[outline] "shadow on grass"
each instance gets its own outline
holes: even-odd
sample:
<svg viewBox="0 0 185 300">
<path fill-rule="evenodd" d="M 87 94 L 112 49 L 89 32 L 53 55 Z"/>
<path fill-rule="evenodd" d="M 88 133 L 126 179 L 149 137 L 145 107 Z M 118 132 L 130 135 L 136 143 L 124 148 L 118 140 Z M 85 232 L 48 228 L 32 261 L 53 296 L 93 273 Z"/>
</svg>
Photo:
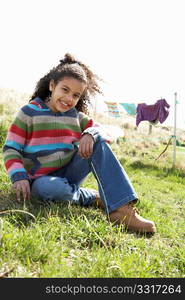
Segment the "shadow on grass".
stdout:
<svg viewBox="0 0 185 300">
<path fill-rule="evenodd" d="M 84 214 L 88 216 L 93 218 L 97 215 L 98 211 L 101 213 L 99 209 L 94 208 L 90 207 L 81 207 L 77 205 L 68 203 L 68 202 L 63 203 L 47 202 L 49 203 L 42 202 L 37 199 L 31 198 L 31 200 L 18 202 L 14 194 L 6 195 L 6 199 L 1 193 L 0 196 L 0 217 L 7 217 L 9 222 L 13 223 L 18 227 L 23 225 L 28 226 L 33 222 L 40 222 L 40 220 L 47 222 L 50 217 L 59 217 L 62 222 L 70 221 L 71 218 L 76 219 L 80 216 Z"/>
<path fill-rule="evenodd" d="M 0 218 L 4 218 L 14 226 L 21 229 L 32 226 L 33 223 L 45 223 L 46 225 L 50 218 L 59 218 L 61 225 L 68 224 L 78 224 L 82 222 L 82 233 L 79 237 L 74 230 L 74 240 L 79 239 L 79 247 L 84 248 L 93 248 L 96 243 L 99 247 L 114 248 L 123 247 L 123 244 L 121 240 L 119 242 L 120 236 L 120 232 L 123 234 L 121 239 L 124 239 L 126 234 L 132 235 L 136 238 L 150 238 L 154 235 L 143 233 L 137 233 L 129 230 L 122 225 L 116 225 L 110 224 L 106 216 L 105 212 L 97 208 L 91 206 L 89 207 L 82 207 L 74 204 L 62 203 L 54 203 L 42 204 L 36 199 L 32 199 L 25 204 L 16 202 L 16 199 L 11 199 L 15 201 L 8 208 L 9 212 L 4 211 L 4 213 L 0 208 Z M 73 227 L 72 225 L 71 233 L 73 236 Z M 85 220 L 88 220 L 89 225 L 88 226 Z"/>
<path fill-rule="evenodd" d="M 152 164 L 144 163 L 138 160 L 128 165 L 133 169 L 139 169 L 143 170 L 156 171 L 156 175 L 160 177 L 165 177 L 170 176 L 170 175 L 179 177 L 184 178 L 185 178 L 185 171 L 178 169 L 174 167 L 170 168 L 165 168 L 167 167 L 162 168 L 156 165 Z"/>
</svg>

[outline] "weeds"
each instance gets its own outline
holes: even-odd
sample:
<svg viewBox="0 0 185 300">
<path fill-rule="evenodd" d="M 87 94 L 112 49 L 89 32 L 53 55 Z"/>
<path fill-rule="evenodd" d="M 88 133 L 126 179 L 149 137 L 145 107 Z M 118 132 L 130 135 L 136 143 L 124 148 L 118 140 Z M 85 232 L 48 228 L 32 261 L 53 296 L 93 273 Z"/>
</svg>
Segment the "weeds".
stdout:
<svg viewBox="0 0 185 300">
<path fill-rule="evenodd" d="M 42 206 L 33 199 L 25 204 L 17 203 L 15 195 L 11 189 L 11 184 L 5 172 L 1 154 L 0 159 L 1 172 L 0 177 L 0 277 L 74 277 L 88 277 L 137 278 L 166 277 L 185 277 L 185 225 L 184 221 L 185 215 L 185 170 L 181 161 L 184 156 L 184 148 L 177 146 L 177 166 L 172 169 L 172 148 L 171 144 L 165 154 L 155 163 L 155 159 L 164 147 L 159 138 L 167 139 L 165 134 L 171 134 L 166 130 L 155 128 L 152 133 L 151 137 L 154 142 L 150 143 L 149 136 L 143 131 L 125 123 L 124 129 L 125 137 L 116 144 L 110 145 L 129 175 L 140 200 L 137 207 L 143 217 L 153 220 L 157 227 L 157 232 L 154 236 L 140 235 L 129 232 L 122 226 L 113 226 L 108 220 L 104 212 L 98 209 L 90 208 L 84 208 L 73 205 L 63 204 L 54 204 L 46 207 Z M 0 124 L 0 144 L 2 148 L 9 122 L 5 119 Z M 82 185 L 91 188 L 97 188 L 96 181 L 91 173 Z"/>
</svg>

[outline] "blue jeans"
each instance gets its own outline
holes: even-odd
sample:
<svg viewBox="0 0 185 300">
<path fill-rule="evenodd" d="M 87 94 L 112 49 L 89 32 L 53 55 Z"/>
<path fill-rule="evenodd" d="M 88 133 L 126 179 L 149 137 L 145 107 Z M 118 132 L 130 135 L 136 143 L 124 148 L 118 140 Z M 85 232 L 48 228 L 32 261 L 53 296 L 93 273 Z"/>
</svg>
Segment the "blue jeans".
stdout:
<svg viewBox="0 0 185 300">
<path fill-rule="evenodd" d="M 95 193 L 84 188 L 80 187 L 80 186 L 88 174 L 92 172 L 97 180 L 100 196 L 105 206 L 107 214 L 126 204 L 138 198 L 129 179 L 125 171 L 113 153 L 109 145 L 100 137 L 94 145 L 93 152 L 90 158 L 86 159 L 81 158 L 77 151 L 70 163 L 66 166 L 48 175 L 40 177 L 34 180 L 31 190 L 32 195 L 45 201 L 61 202 L 66 201 L 84 206 L 90 206 L 95 200 Z"/>
</svg>

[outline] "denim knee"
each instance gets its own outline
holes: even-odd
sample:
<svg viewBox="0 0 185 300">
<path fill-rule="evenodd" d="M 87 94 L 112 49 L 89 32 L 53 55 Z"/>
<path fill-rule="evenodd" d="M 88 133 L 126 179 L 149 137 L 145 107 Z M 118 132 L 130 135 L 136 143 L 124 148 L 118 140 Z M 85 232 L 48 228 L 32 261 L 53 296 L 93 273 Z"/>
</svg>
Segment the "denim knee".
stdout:
<svg viewBox="0 0 185 300">
<path fill-rule="evenodd" d="M 63 201 L 71 201 L 73 197 L 72 187 L 69 184 L 66 178 L 63 178 L 51 176 L 42 176 L 34 181 L 32 185 L 31 191 L 32 195 L 44 201 L 62 202 Z"/>
</svg>

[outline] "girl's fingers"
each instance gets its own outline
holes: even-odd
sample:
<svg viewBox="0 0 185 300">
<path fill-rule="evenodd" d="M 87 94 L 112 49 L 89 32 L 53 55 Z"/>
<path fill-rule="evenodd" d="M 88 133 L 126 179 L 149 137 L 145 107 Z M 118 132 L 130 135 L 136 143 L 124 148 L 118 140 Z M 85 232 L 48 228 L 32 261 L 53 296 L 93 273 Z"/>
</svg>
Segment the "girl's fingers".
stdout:
<svg viewBox="0 0 185 300">
<path fill-rule="evenodd" d="M 21 193 L 22 195 L 24 200 L 30 199 L 30 186 L 28 181 L 26 180 L 21 180 L 23 181 L 18 181 L 13 184 L 13 186 L 16 191 L 17 201 L 20 202 L 21 200 Z"/>
<path fill-rule="evenodd" d="M 27 200 L 30 200 L 31 193 L 30 190 L 30 186 L 28 186 L 27 189 Z"/>
<path fill-rule="evenodd" d="M 24 201 L 27 200 L 28 194 L 27 185 L 25 184 L 22 185 L 22 189 L 23 199 Z"/>
<path fill-rule="evenodd" d="M 20 198 L 21 194 L 21 185 L 19 183 L 15 182 L 13 186 L 16 191 L 16 197 L 18 202 L 20 202 L 21 198 L 20 200 L 21 196 Z"/>
<path fill-rule="evenodd" d="M 16 188 L 16 194 L 17 200 L 19 203 L 21 199 L 20 198 L 21 191 L 20 190 Z"/>
<path fill-rule="evenodd" d="M 79 153 L 82 158 L 85 158 L 85 154 L 86 150 L 85 149 L 86 147 L 84 141 L 82 140 L 79 147 Z"/>
<path fill-rule="evenodd" d="M 30 200 L 30 187 L 29 182 L 26 186 L 26 199 L 29 200 Z"/>
<path fill-rule="evenodd" d="M 94 140 L 93 139 L 90 135 L 87 135 L 83 136 L 80 142 L 79 149 L 79 153 L 81 157 L 86 158 L 90 157 L 93 151 Z"/>
<path fill-rule="evenodd" d="M 22 186 L 22 190 L 24 202 L 26 200 L 28 200 L 30 199 L 30 187 L 29 182 L 25 182 Z"/>
<path fill-rule="evenodd" d="M 80 155 L 85 158 L 88 158 L 90 156 L 91 152 L 91 147 L 90 143 L 86 142 L 88 143 L 82 143 L 80 151 Z"/>
</svg>

